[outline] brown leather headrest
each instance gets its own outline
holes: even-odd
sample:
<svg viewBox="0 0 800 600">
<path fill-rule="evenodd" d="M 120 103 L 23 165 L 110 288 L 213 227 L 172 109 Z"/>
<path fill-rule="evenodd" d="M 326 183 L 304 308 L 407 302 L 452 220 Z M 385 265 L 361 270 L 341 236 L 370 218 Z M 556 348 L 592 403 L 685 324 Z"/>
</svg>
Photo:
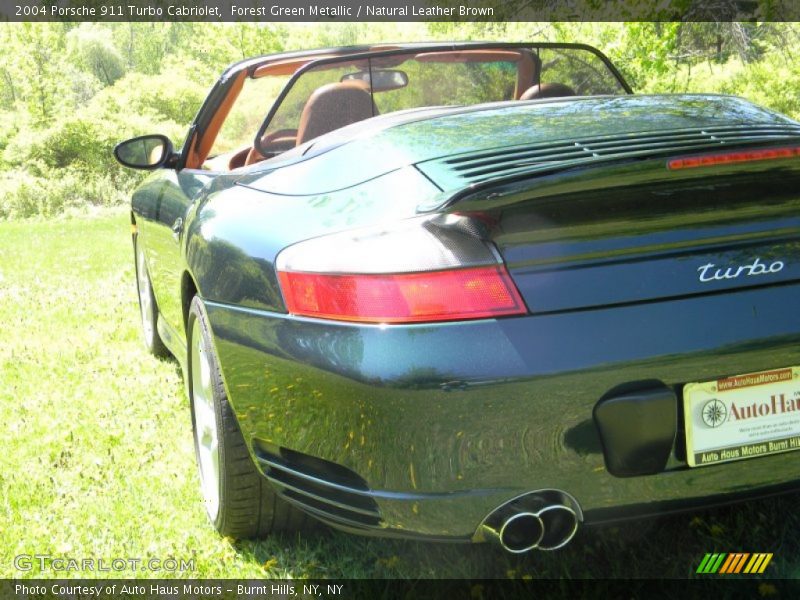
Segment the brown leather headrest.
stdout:
<svg viewBox="0 0 800 600">
<path fill-rule="evenodd" d="M 353 123 L 372 117 L 378 113 L 367 86 L 362 82 L 356 80 L 324 85 L 313 92 L 306 103 L 300 118 L 297 136 L 297 144 L 299 145 L 311 139 Z"/>
<path fill-rule="evenodd" d="M 529 100 L 543 98 L 552 98 L 570 96 L 576 96 L 575 91 L 569 86 L 559 83 L 541 83 L 533 86 L 529 88 L 520 96 L 519 100 Z"/>
</svg>

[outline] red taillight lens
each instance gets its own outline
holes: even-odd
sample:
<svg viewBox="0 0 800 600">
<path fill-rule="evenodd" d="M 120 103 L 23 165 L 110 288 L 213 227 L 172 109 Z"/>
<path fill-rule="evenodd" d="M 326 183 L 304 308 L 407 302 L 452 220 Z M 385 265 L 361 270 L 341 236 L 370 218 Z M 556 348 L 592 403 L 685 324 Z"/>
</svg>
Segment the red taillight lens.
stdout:
<svg viewBox="0 0 800 600">
<path fill-rule="evenodd" d="M 498 265 L 453 270 L 397 274 L 355 274 L 349 275 L 295 272 L 278 272 L 289 313 L 298 315 L 352 321 L 388 323 L 446 321 L 496 317 L 526 313 L 525 305 L 504 267 Z"/>
<path fill-rule="evenodd" d="M 738 151 L 675 159 L 669 160 L 667 164 L 669 169 L 674 170 L 734 163 L 749 162 L 796 157 L 800 156 L 800 147 L 785 147 L 783 148 L 761 149 L 746 151 Z"/>
</svg>

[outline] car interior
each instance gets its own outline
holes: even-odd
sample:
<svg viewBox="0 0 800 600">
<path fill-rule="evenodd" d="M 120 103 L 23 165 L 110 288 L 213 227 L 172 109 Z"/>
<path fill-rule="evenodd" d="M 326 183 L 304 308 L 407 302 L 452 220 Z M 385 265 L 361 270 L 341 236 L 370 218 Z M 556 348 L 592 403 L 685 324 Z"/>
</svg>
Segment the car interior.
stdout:
<svg viewBox="0 0 800 600">
<path fill-rule="evenodd" d="M 199 152 L 191 158 L 206 170 L 229 171 L 261 162 L 340 128 L 386 113 L 427 106 L 460 106 L 499 101 L 527 101 L 626 92 L 618 79 L 596 55 L 581 49 L 490 48 L 409 52 L 368 59 L 349 59 L 335 54 L 275 61 L 253 68 L 232 91 L 219 108 L 219 122 L 205 131 L 202 146 L 207 150 L 206 157 Z M 272 81 L 274 104 L 264 105 L 265 94 L 258 92 L 261 81 Z M 212 145 L 207 140 L 217 138 Z"/>
</svg>

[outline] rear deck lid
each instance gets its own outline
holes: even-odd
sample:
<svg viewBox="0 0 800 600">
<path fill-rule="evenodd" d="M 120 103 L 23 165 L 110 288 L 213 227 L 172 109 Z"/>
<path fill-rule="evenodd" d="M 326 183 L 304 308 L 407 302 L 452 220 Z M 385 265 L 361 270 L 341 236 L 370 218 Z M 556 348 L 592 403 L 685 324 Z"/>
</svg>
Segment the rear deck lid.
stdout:
<svg viewBox="0 0 800 600">
<path fill-rule="evenodd" d="M 668 170 L 666 158 L 546 176 L 535 187 L 529 181 L 489 187 L 451 209 L 473 215 L 489 224 L 491 235 L 531 312 L 550 312 L 636 303 L 771 285 L 780 285 L 800 279 L 800 158 L 795 157 L 681 170 Z"/>
<path fill-rule="evenodd" d="M 520 167 L 526 168 L 533 163 L 582 160 L 596 156 L 613 161 L 621 150 L 657 148 L 664 135 L 674 136 L 683 131 L 682 145 L 687 148 L 705 144 L 719 144 L 732 135 L 746 136 L 781 135 L 782 128 L 799 125 L 787 118 L 735 97 L 702 95 L 654 95 L 587 97 L 505 102 L 467 107 L 439 107 L 382 115 L 338 130 L 276 158 L 259 164 L 240 180 L 241 185 L 281 195 L 315 195 L 351 188 L 390 172 L 414 166 L 446 195 L 496 176 L 512 173 Z M 754 127 L 750 132 L 731 130 L 744 125 Z"/>
</svg>

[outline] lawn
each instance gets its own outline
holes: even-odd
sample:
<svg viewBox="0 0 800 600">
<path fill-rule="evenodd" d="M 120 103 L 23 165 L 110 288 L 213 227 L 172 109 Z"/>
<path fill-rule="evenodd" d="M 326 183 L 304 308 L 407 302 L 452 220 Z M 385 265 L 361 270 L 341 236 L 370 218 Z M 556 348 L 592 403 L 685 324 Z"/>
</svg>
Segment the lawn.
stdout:
<svg viewBox="0 0 800 600">
<path fill-rule="evenodd" d="M 94 573 L 98 576 L 147 577 L 436 578 L 684 578 L 692 575 L 706 552 L 774 552 L 767 575 L 800 579 L 800 518 L 796 495 L 633 524 L 582 530 L 567 549 L 551 553 L 535 552 L 515 558 L 489 546 L 429 544 L 361 538 L 325 529 L 258 542 L 221 539 L 206 521 L 197 488 L 188 405 L 176 361 L 155 359 L 146 354 L 140 338 L 129 227 L 124 209 L 91 216 L 46 222 L 0 222 L 0 404 L 4 426 L 0 456 L 0 577 L 94 576 L 90 573 L 41 571 L 35 560 L 29 571 L 15 570 L 13 557 L 23 555 L 103 559 L 128 558 L 194 561 L 194 571 L 153 573 L 139 569 Z"/>
</svg>

